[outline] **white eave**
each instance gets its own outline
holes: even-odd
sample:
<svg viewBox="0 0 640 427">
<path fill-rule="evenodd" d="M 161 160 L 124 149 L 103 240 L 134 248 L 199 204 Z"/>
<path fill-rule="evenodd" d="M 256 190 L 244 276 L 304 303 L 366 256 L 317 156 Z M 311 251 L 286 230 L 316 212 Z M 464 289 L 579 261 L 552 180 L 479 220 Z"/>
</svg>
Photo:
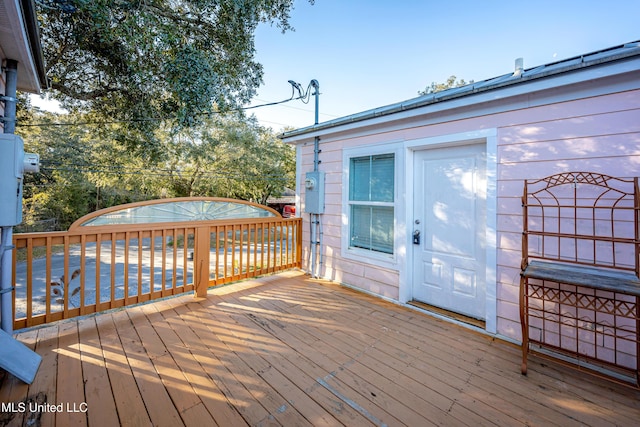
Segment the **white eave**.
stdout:
<svg viewBox="0 0 640 427">
<path fill-rule="evenodd" d="M 33 93 L 39 93 L 42 89 L 47 87 L 42 50 L 40 41 L 39 30 L 33 0 L 0 0 L 0 58 L 3 63 L 7 59 L 18 61 L 17 86 L 18 90 Z"/>
<path fill-rule="evenodd" d="M 315 125 L 283 133 L 279 136 L 284 142 L 296 144 L 313 137 L 335 132 L 347 131 L 358 127 L 379 125 L 385 123 L 479 104 L 508 98 L 523 94 L 571 85 L 611 76 L 640 71 L 640 40 L 623 45 L 565 60 L 528 69 L 520 73 L 513 73 L 455 88 L 449 89 L 328 121 Z"/>
</svg>

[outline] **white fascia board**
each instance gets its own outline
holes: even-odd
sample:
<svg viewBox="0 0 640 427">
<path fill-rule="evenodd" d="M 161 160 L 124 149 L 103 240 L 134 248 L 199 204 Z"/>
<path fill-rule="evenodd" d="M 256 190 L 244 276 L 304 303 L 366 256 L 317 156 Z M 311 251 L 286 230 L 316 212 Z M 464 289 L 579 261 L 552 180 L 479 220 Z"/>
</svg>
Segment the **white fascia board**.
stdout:
<svg viewBox="0 0 640 427">
<path fill-rule="evenodd" d="M 541 78 L 527 80 L 507 86 L 429 104 L 424 106 L 415 107 L 411 105 L 419 102 L 419 98 L 359 113 L 312 127 L 307 132 L 281 137 L 284 142 L 297 145 L 319 136 L 326 138 L 331 134 L 357 131 L 366 132 L 365 128 L 378 131 L 381 127 L 386 129 L 395 122 L 419 119 L 436 113 L 451 112 L 451 120 L 465 118 L 455 114 L 455 110 L 466 108 L 466 112 L 461 115 L 469 117 L 498 113 L 524 107 L 516 102 L 517 107 L 507 104 L 496 106 L 496 101 L 504 101 L 520 96 L 562 88 L 568 88 L 572 85 L 589 82 L 589 86 L 572 94 L 569 90 L 563 95 L 552 95 L 548 97 L 540 97 L 537 103 L 528 101 L 526 108 L 561 101 L 567 101 L 619 91 L 640 88 L 640 78 L 636 77 L 612 90 L 610 87 L 603 90 L 595 81 L 640 72 L 640 57 L 636 56 L 626 60 L 584 68 Z M 468 109 L 475 107 L 474 112 L 469 114 Z M 439 121 L 443 122 L 441 114 Z"/>
<path fill-rule="evenodd" d="M 7 22 L 0 22 L 4 28 L 0 35 L 0 43 L 2 46 L 3 60 L 8 59 L 14 60 L 18 62 L 17 86 L 18 90 L 33 93 L 40 93 L 41 89 L 37 67 L 29 41 L 29 37 L 21 5 L 19 0 L 5 1 L 3 5 L 6 16 Z"/>
</svg>

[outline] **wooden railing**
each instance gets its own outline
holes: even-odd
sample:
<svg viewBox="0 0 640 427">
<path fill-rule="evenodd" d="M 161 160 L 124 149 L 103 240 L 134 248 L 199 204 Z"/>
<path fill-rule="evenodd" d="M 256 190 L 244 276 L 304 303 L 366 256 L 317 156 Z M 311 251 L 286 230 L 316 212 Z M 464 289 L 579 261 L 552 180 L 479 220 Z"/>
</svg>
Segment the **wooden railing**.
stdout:
<svg viewBox="0 0 640 427">
<path fill-rule="evenodd" d="M 14 295 L 13 301 L 14 329 L 27 327 L 129 305 L 191 291 L 200 296 L 206 295 L 207 287 L 301 266 L 301 219 L 277 217 L 173 223 L 112 225 L 91 227 L 77 227 L 66 232 L 28 233 L 14 235 L 13 271 Z"/>
</svg>

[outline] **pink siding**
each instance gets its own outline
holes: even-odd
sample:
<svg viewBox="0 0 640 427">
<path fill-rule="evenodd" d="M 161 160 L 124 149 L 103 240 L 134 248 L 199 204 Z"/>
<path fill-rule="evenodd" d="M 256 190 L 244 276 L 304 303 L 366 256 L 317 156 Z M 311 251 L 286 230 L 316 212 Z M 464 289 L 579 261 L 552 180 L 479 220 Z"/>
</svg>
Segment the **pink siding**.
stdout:
<svg viewBox="0 0 640 427">
<path fill-rule="evenodd" d="M 622 177 L 640 176 L 640 90 L 564 103 L 553 108 L 540 107 L 529 111 L 527 124 L 516 124 L 498 129 L 498 284 L 498 307 L 517 302 L 522 218 L 520 198 L 522 193 L 522 181 L 526 179 L 541 178 L 555 173 L 567 171 L 592 171 Z M 519 324 L 514 330 L 513 323 L 519 323 L 517 317 L 502 315 L 499 309 L 498 332 L 520 340 Z M 556 113 L 555 117 L 544 110 L 552 110 Z"/>
<path fill-rule="evenodd" d="M 497 288 L 497 333 L 519 341 L 518 293 L 521 253 L 521 232 L 522 228 L 521 207 L 522 181 L 571 170 L 596 172 L 623 177 L 640 176 L 640 90 L 630 91 L 470 118 L 425 125 L 416 118 L 401 124 L 394 123 L 379 126 L 377 130 L 357 129 L 339 134 L 322 137 L 320 169 L 326 172 L 326 212 L 323 216 L 324 246 L 324 264 L 321 272 L 322 276 L 391 298 L 399 298 L 399 270 L 407 266 L 399 265 L 394 269 L 380 267 L 376 262 L 364 263 L 341 258 L 342 192 L 346 185 L 342 180 L 344 167 L 342 163 L 343 149 L 388 142 L 408 141 L 425 138 L 488 129 L 497 129 Z M 300 183 L 302 206 L 304 212 L 304 174 L 313 167 L 313 144 L 300 145 L 302 158 Z M 305 234 L 305 257 L 308 251 L 308 235 Z"/>
</svg>

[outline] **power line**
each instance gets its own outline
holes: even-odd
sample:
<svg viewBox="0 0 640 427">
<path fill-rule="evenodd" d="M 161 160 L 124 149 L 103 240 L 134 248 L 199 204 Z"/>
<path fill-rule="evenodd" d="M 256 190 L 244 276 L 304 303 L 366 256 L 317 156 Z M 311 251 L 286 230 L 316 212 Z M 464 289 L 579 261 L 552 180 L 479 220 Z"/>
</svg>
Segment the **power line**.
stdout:
<svg viewBox="0 0 640 427">
<path fill-rule="evenodd" d="M 187 171 L 179 171 L 162 169 L 152 170 L 140 168 L 129 168 L 121 170 L 106 169 L 90 169 L 89 166 L 72 168 L 68 167 L 52 167 L 42 166 L 40 170 L 66 172 L 89 173 L 97 173 L 117 175 L 132 175 L 145 176 L 164 177 L 179 176 L 184 173 L 189 174 Z M 251 174 L 233 174 L 228 171 L 224 171 L 214 172 L 208 171 L 198 173 L 198 178 L 218 178 L 222 177 L 235 179 L 258 180 L 266 178 L 270 180 L 283 181 L 289 180 L 284 176 L 284 172 L 276 174 L 263 174 L 259 173 Z"/>
<path fill-rule="evenodd" d="M 134 167 L 127 165 L 98 165 L 87 163 L 69 163 L 45 162 L 42 166 L 43 169 L 56 169 L 60 167 L 84 169 L 98 167 L 102 169 L 113 169 L 136 170 L 144 172 L 151 170 L 147 167 Z M 184 171 L 177 169 L 170 169 L 158 167 L 154 167 L 153 170 L 157 171 L 173 173 L 179 173 Z M 219 170 L 214 173 L 225 174 L 233 171 L 231 170 Z"/>
<path fill-rule="evenodd" d="M 72 122 L 44 123 L 37 123 L 21 124 L 22 127 L 42 127 L 65 126 L 105 125 L 109 124 L 132 123 L 153 122 L 157 122 L 176 119 L 176 117 L 166 117 L 164 118 L 146 118 L 134 119 L 116 120 L 94 121 Z M 301 95 L 297 98 L 293 98 L 294 93 L 292 89 L 292 97 L 285 100 L 238 108 L 229 110 L 230 111 L 241 111 L 282 104 L 295 100 L 301 100 L 305 103 L 304 98 L 308 98 L 308 94 Z M 207 112 L 198 113 L 199 116 L 210 116 L 219 114 L 223 114 L 223 112 L 215 111 Z"/>
<path fill-rule="evenodd" d="M 297 107 L 289 105 L 282 105 L 282 107 L 311 113 L 315 112 L 313 110 Z M 325 113 L 318 113 L 321 115 L 329 117 L 336 118 L 340 117 L 341 116 Z M 267 101 L 262 99 L 256 98 L 254 98 L 258 101 L 265 102 L 269 102 Z"/>
</svg>

